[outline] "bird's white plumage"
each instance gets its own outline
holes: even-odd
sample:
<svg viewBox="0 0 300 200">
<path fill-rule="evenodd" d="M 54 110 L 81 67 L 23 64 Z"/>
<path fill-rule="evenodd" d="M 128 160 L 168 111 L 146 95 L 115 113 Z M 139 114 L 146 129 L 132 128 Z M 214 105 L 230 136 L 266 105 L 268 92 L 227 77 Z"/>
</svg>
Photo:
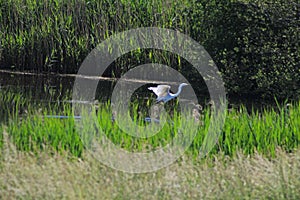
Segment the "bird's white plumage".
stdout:
<svg viewBox="0 0 300 200">
<path fill-rule="evenodd" d="M 185 83 L 181 83 L 178 88 L 178 89 L 177 93 L 174 94 L 170 93 L 170 88 L 172 88 L 168 85 L 159 85 L 156 87 L 149 87 L 148 89 L 153 91 L 157 96 L 157 102 L 164 101 L 162 102 L 166 102 L 178 96 L 180 93 L 182 89 L 182 87 L 187 85 L 189 85 Z"/>
<path fill-rule="evenodd" d="M 169 91 L 171 87 L 168 85 L 159 85 L 156 87 L 149 87 L 148 89 L 153 91 L 157 96 L 159 98 L 163 97 L 167 95 L 168 95 Z"/>
</svg>

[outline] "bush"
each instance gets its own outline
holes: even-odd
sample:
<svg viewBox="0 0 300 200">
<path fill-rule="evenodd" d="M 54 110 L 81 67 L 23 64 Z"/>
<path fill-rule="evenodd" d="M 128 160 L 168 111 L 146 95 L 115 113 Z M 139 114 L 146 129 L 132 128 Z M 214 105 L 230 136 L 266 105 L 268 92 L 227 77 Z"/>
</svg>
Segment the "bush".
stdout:
<svg viewBox="0 0 300 200">
<path fill-rule="evenodd" d="M 300 42 L 299 38 L 300 28 L 300 4 L 293 0 L 279 0 L 271 2 L 267 1 L 265 3 L 252 1 L 251 3 L 220 1 L 216 5 L 216 0 L 206 4 L 200 4 L 201 7 L 206 7 L 205 18 L 200 26 L 195 28 L 201 29 L 192 32 L 195 34 L 199 31 L 203 33 L 197 40 L 202 42 L 210 53 L 222 72 L 229 92 L 242 95 L 259 95 L 264 97 L 291 98 L 299 97 L 300 93 Z"/>
</svg>

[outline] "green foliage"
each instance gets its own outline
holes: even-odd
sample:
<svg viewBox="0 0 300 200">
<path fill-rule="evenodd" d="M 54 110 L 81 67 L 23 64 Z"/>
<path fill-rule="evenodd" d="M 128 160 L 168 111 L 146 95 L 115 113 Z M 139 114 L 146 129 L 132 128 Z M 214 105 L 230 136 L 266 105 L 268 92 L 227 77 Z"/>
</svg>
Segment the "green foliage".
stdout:
<svg viewBox="0 0 300 200">
<path fill-rule="evenodd" d="M 192 35 L 197 37 L 198 41 L 203 41 L 203 44 L 209 52 L 223 74 L 229 93 L 257 95 L 272 98 L 275 96 L 282 99 L 299 97 L 300 91 L 299 84 L 300 86 L 300 42 L 299 38 L 300 28 L 300 5 L 297 1 L 291 0 L 287 1 L 283 0 L 269 1 L 251 1 L 247 2 L 233 1 L 212 1 L 202 2 L 198 5 L 199 9 L 203 8 L 205 12 L 196 12 L 201 16 L 205 16 L 202 22 L 199 26 L 193 27 Z"/>
<path fill-rule="evenodd" d="M 16 118 L 20 115 L 18 114 L 22 111 L 19 109 L 23 109 L 25 104 L 27 101 L 23 97 L 21 93 L 15 93 L 11 91 L 5 89 L 1 89 L 0 92 L 0 122 L 2 122 L 6 121 L 10 118 Z M 29 98 L 28 101 L 30 101 Z"/>
<path fill-rule="evenodd" d="M 242 106 L 238 108 L 228 111 L 223 131 L 209 155 L 214 155 L 219 152 L 232 156 L 237 152 L 243 152 L 247 155 L 252 154 L 256 151 L 268 156 L 274 156 L 277 148 L 280 148 L 288 152 L 294 151 L 300 145 L 300 102 L 296 102 L 292 104 L 278 104 L 277 108 L 265 109 L 261 111 L 249 110 Z M 72 118 L 72 110 L 70 105 L 66 104 L 62 106 L 42 107 L 38 110 L 32 106 L 27 106 L 27 111 L 21 114 L 12 114 L 17 110 L 21 110 L 19 102 L 14 110 L 5 110 L 10 115 L 10 121 L 2 123 L 9 137 L 19 150 L 37 153 L 40 151 L 50 149 L 62 153 L 67 151 L 76 156 L 81 156 L 84 150 L 90 142 L 89 137 L 85 137 L 81 132 L 93 131 L 90 121 L 85 121 L 84 114 L 82 117 L 82 123 Z M 136 152 L 149 152 L 165 146 L 171 142 L 175 136 L 182 133 L 180 130 L 185 127 L 194 127 L 193 123 L 199 123 L 199 130 L 193 130 L 183 133 L 192 135 L 197 133 L 191 145 L 187 150 L 187 154 L 197 156 L 206 136 L 210 123 L 211 112 L 209 108 L 204 109 L 198 122 L 191 120 L 186 122 L 185 115 L 174 109 L 171 114 L 166 123 L 158 133 L 151 137 L 145 138 L 136 138 L 125 133 L 112 119 L 110 104 L 100 104 L 95 118 L 96 127 L 101 129 L 107 138 L 116 145 L 129 151 Z M 131 116 L 133 120 L 133 124 L 137 124 L 141 126 L 145 125 L 143 114 L 138 108 L 138 103 L 134 102 L 132 106 L 132 111 Z M 46 118 L 46 115 L 57 115 L 71 116 L 67 119 Z M 96 139 L 100 139 L 105 136 L 97 133 Z M 19 100 L 16 94 L 13 99 L 16 103 Z M 74 127 L 80 123 L 81 129 Z M 4 137 L 2 129 L 0 139 Z M 92 132 L 88 132 L 90 137 Z M 133 125 L 128 124 L 129 128 Z"/>
<path fill-rule="evenodd" d="M 222 72 L 229 94 L 235 94 L 257 96 L 271 98 L 275 96 L 280 99 L 293 98 L 298 98 L 300 94 L 300 38 L 300 5 L 298 0 L 259 0 L 233 0 L 167 1 L 152 1 L 124 0 L 120 1 L 53 0 L 40 1 L 34 0 L 0 0 L 0 62 L 1 68 L 41 71 L 46 72 L 51 71 L 63 73 L 76 73 L 83 60 L 95 46 L 113 34 L 139 27 L 148 27 L 153 26 L 174 29 L 189 35 L 205 47 Z M 140 64 L 152 62 L 166 64 L 184 72 L 189 79 L 199 79 L 192 76 L 196 73 L 189 68 L 183 69 L 188 63 L 182 59 L 163 51 L 147 50 L 140 49 L 125 55 L 113 63 L 111 71 L 106 75 L 119 77 L 131 68 Z"/>
<path fill-rule="evenodd" d="M 15 68 L 22 70 L 49 71 L 75 73 L 83 60 L 93 48 L 102 41 L 115 33 L 139 27 L 150 26 L 155 26 L 169 28 L 176 28 L 182 30 L 186 23 L 185 19 L 177 15 L 182 8 L 177 1 L 166 2 L 150 1 L 112 1 L 108 0 L 102 1 L 70 0 L 49 0 L 45 1 L 29 0 L 14 0 L 8 1 L 4 0 L 0 0 L 0 27 L 1 25 L 0 39 L 2 50 L 2 57 L 0 64 L 3 66 Z M 183 3 L 188 5 L 188 0 Z"/>
</svg>

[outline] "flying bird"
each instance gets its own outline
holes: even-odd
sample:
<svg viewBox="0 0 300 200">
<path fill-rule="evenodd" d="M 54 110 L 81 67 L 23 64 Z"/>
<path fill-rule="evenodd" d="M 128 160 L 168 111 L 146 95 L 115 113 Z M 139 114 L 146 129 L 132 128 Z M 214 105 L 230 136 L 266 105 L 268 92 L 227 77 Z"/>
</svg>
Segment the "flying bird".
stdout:
<svg viewBox="0 0 300 200">
<path fill-rule="evenodd" d="M 174 94 L 170 93 L 170 90 L 171 86 L 167 85 L 159 85 L 156 87 L 149 87 L 148 89 L 153 91 L 157 96 L 156 102 L 161 102 L 161 101 L 165 103 L 170 100 L 176 97 L 181 93 L 182 89 L 183 86 L 187 86 L 189 84 L 185 83 L 181 83 L 178 88 L 178 89 L 177 93 Z"/>
</svg>

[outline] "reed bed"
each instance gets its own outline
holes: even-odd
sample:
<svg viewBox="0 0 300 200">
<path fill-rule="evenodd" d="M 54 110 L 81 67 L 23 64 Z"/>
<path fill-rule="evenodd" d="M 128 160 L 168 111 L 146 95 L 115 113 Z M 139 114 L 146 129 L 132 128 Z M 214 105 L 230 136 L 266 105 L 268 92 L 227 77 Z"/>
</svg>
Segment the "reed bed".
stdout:
<svg viewBox="0 0 300 200">
<path fill-rule="evenodd" d="M 242 106 L 228 111 L 223 130 L 210 154 L 213 155 L 220 153 L 231 156 L 238 152 L 242 152 L 247 155 L 257 152 L 261 153 L 269 157 L 273 157 L 276 153 L 276 149 L 280 148 L 290 153 L 299 147 L 300 139 L 300 102 L 295 102 L 291 104 L 283 104 L 273 108 L 267 108 L 261 111 L 249 110 Z M 51 105 L 38 108 L 33 106 L 28 106 L 25 112 L 20 112 L 23 102 L 18 95 L 12 96 L 6 100 L 10 102 L 15 102 L 14 109 L 7 108 L 4 112 L 8 112 L 9 120 L 2 123 L 2 131 L 5 130 L 18 149 L 24 151 L 37 153 L 49 148 L 56 152 L 68 152 L 72 155 L 80 157 L 85 150 L 86 147 L 76 125 L 82 121 L 72 118 L 72 108 L 70 104 L 55 106 Z M 156 135 L 148 138 L 136 138 L 124 133 L 124 131 L 115 124 L 109 103 L 104 103 L 99 105 L 98 111 L 94 114 L 96 121 L 108 138 L 117 145 L 129 151 L 137 152 L 142 151 L 152 151 L 168 144 L 178 133 L 182 124 L 191 125 L 195 123 L 199 123 L 196 135 L 192 143 L 186 153 L 194 157 L 197 157 L 209 126 L 210 118 L 210 110 L 208 107 L 199 112 L 200 116 L 199 121 L 185 121 L 183 124 L 183 115 L 175 109 L 171 108 L 172 114 L 167 120 L 168 121 Z M 142 126 L 148 123 L 143 120 L 147 113 L 142 114 L 138 109 L 138 103 L 134 102 L 132 108 L 136 110 L 131 113 L 134 124 L 138 124 Z M 70 118 L 64 119 L 47 118 L 46 115 L 58 115 L 70 116 Z M 83 130 L 90 130 L 90 123 L 81 123 Z"/>
<path fill-rule="evenodd" d="M 169 2 L 150 0 L 152 1 L 140 1 L 136 0 L 114 1 L 107 0 L 103 1 L 69 0 L 49 0 L 45 1 L 29 0 L 9 0 L 11 1 L 0 0 L 0 22 L 1 26 L 0 39 L 1 48 L 0 51 L 3 59 L 1 64 L 12 69 L 42 71 L 46 72 L 49 71 L 75 73 L 83 60 L 93 48 L 107 38 L 115 33 L 135 28 L 152 26 L 182 30 L 185 29 L 187 18 L 184 14 L 184 10 L 190 5 L 189 1 L 167 1 Z M 139 52 L 133 53 L 142 59 Z M 148 54 L 143 57 L 149 58 Z"/>
</svg>

